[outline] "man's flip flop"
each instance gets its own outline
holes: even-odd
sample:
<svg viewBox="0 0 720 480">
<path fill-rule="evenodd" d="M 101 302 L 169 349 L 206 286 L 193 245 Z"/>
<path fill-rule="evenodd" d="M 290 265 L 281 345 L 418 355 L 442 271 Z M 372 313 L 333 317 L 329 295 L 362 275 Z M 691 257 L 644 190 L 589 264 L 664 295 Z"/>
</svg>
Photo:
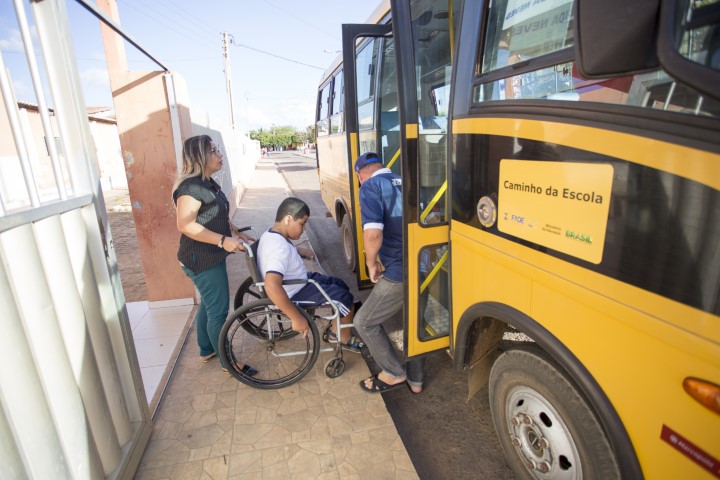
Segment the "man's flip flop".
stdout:
<svg viewBox="0 0 720 480">
<path fill-rule="evenodd" d="M 369 389 L 365 384 L 365 380 L 361 380 L 359 384 L 361 388 L 365 391 L 369 393 L 381 393 L 389 391 L 398 388 L 402 387 L 406 385 L 406 381 L 400 382 L 396 384 L 389 384 L 379 379 L 376 374 L 375 376 L 370 377 L 371 383 L 372 381 L 372 385 Z"/>
</svg>

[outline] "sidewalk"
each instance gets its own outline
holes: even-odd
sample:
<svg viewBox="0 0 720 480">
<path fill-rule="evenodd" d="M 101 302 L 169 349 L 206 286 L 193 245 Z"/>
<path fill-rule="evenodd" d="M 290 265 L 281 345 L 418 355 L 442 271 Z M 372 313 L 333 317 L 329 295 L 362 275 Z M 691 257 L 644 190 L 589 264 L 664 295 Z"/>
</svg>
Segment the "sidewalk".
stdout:
<svg viewBox="0 0 720 480">
<path fill-rule="evenodd" d="M 358 383 L 370 373 L 360 354 L 344 353 L 346 371 L 336 379 L 327 378 L 323 366 L 332 353 L 321 353 L 313 371 L 296 384 L 277 390 L 261 390 L 248 387 L 222 372 L 217 357 L 205 364 L 200 361 L 193 324 L 155 416 L 152 436 L 136 473 L 136 479 L 352 479 L 417 479 L 417 475 L 381 396 L 362 392 Z M 287 185 L 270 158 L 262 158 L 258 164 L 251 185 L 245 192 L 233 219 L 237 226 L 253 225 L 259 235 L 272 226 L 277 206 L 289 194 Z M 228 258 L 231 296 L 248 275 L 242 253 Z"/>
</svg>

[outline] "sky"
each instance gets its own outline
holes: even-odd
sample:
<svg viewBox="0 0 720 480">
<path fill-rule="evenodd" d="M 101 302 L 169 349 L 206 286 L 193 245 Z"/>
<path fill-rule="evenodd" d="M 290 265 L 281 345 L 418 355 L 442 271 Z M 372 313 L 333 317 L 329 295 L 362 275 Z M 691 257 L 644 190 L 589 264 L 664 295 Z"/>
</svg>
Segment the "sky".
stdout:
<svg viewBox="0 0 720 480">
<path fill-rule="evenodd" d="M 220 120 L 230 121 L 230 111 L 224 66 L 222 33 L 227 32 L 233 41 L 229 48 L 230 74 L 236 125 L 241 131 L 287 125 L 302 129 L 314 122 L 316 95 L 320 77 L 341 50 L 341 23 L 364 23 L 380 2 L 373 0 L 117 0 L 121 28 L 149 53 L 185 81 L 191 105 Z M 86 106 L 108 106 L 112 104 L 107 69 L 98 20 L 74 0 L 65 0 Z M 0 0 L 0 45 L 5 65 L 10 71 L 16 98 L 20 101 L 38 103 L 30 81 L 12 0 Z M 158 70 L 162 69 L 125 41 L 129 70 Z M 25 0 L 27 16 L 33 24 L 29 2 Z"/>
</svg>

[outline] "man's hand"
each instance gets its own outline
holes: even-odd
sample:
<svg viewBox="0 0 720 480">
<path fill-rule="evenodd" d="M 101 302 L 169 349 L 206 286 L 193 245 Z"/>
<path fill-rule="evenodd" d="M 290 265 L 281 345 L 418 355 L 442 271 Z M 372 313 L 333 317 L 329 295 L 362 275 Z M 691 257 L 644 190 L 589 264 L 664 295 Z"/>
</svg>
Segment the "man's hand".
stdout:
<svg viewBox="0 0 720 480">
<path fill-rule="evenodd" d="M 377 283 L 382 276 L 383 271 L 382 266 L 379 262 L 367 263 L 369 277 L 372 283 Z"/>
</svg>

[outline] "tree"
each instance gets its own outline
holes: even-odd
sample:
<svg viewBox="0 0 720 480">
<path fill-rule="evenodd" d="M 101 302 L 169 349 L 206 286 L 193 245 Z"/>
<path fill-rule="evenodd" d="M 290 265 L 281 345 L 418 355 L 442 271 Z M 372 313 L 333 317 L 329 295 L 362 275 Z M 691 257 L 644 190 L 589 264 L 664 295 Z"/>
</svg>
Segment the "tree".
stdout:
<svg viewBox="0 0 720 480">
<path fill-rule="evenodd" d="M 316 127 L 315 123 L 310 125 L 305 128 L 305 134 L 307 143 L 315 143 Z"/>
<path fill-rule="evenodd" d="M 249 132 L 250 138 L 260 142 L 261 147 L 279 147 L 288 148 L 295 144 L 305 144 L 307 137 L 307 133 L 301 130 L 297 130 L 291 126 L 283 125 L 285 126 L 274 126 L 269 129 L 265 129 L 253 130 Z"/>
</svg>

